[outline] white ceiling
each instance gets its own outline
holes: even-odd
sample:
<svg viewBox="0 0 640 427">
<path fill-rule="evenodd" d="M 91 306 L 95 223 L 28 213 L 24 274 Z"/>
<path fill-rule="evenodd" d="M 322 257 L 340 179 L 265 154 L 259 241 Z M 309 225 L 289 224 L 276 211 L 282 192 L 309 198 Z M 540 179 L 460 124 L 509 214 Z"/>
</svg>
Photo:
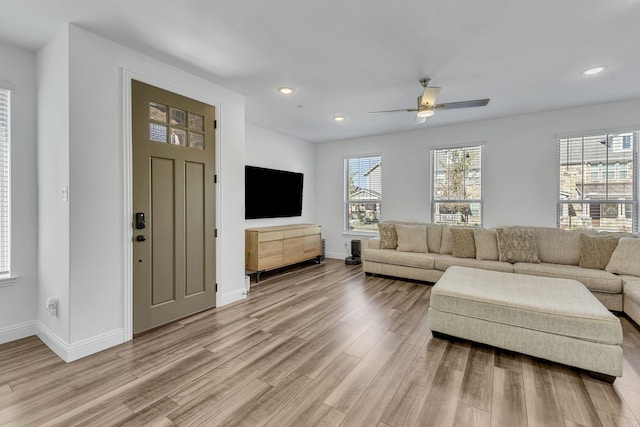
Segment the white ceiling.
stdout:
<svg viewBox="0 0 640 427">
<path fill-rule="evenodd" d="M 0 40 L 36 51 L 66 22 L 71 22 L 120 43 L 190 71 L 247 96 L 247 121 L 306 141 L 318 142 L 477 120 L 640 97 L 640 0 L 545 0 L 531 1 L 491 0 L 153 0 L 0 0 Z M 421 90 L 417 80 L 429 76 L 433 85 L 442 87 L 438 103 L 491 97 L 488 107 L 437 112 L 425 125 L 414 125 L 414 113 L 369 115 L 368 111 L 414 107 Z M 582 76 L 583 69 L 603 64 L 609 68 L 597 76 Z M 285 98 L 276 91 L 281 86 L 294 86 L 297 92 Z M 339 124 L 331 118 L 343 114 L 347 119 Z"/>
</svg>

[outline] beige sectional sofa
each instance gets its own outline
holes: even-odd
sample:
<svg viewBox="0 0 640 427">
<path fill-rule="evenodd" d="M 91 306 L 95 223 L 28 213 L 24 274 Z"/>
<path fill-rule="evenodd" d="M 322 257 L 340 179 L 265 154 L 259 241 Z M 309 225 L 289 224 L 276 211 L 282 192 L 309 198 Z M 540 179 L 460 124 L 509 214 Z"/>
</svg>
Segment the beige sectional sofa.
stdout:
<svg viewBox="0 0 640 427">
<path fill-rule="evenodd" d="M 538 276 L 573 279 L 583 283 L 599 301 L 611 311 L 624 312 L 640 325 L 640 239 L 629 233 L 598 233 L 591 231 L 573 231 L 541 227 L 500 227 L 495 229 L 463 227 L 455 227 L 439 224 L 391 222 L 380 223 L 380 237 L 369 240 L 362 254 L 364 272 L 370 275 L 374 274 L 432 282 L 436 282 L 451 265 Z"/>
</svg>

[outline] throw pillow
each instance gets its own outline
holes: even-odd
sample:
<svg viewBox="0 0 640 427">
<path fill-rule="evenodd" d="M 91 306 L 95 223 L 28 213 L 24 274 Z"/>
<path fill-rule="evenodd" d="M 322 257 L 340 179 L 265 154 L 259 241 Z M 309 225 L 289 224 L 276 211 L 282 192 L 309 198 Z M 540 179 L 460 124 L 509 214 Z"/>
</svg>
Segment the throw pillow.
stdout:
<svg viewBox="0 0 640 427">
<path fill-rule="evenodd" d="M 439 254 L 452 254 L 452 242 L 451 227 L 445 224 L 442 227 L 441 244 Z"/>
<path fill-rule="evenodd" d="M 604 270 L 607 266 L 613 253 L 617 246 L 618 242 L 618 238 L 611 236 L 608 237 L 592 236 L 581 234 L 581 245 L 579 266 L 583 268 Z"/>
<path fill-rule="evenodd" d="M 396 249 L 397 245 L 397 235 L 396 231 L 395 224 L 391 223 L 378 223 L 379 234 L 380 238 L 380 249 Z"/>
<path fill-rule="evenodd" d="M 412 225 L 396 224 L 397 244 L 396 251 L 428 253 L 426 224 L 420 225 Z"/>
<path fill-rule="evenodd" d="M 497 233 L 495 229 L 487 229 L 477 228 L 473 230 L 476 249 L 476 258 L 480 260 L 486 260 L 499 261 L 499 256 Z"/>
<path fill-rule="evenodd" d="M 606 271 L 611 273 L 632 275 L 636 276 L 640 276 L 640 239 L 636 238 L 621 238 L 611 257 L 609 262 L 606 267 Z"/>
<path fill-rule="evenodd" d="M 452 244 L 452 256 L 460 258 L 476 258 L 476 249 L 474 235 L 474 230 L 471 228 L 451 228 Z"/>
<path fill-rule="evenodd" d="M 440 253 L 441 242 L 442 236 L 442 230 L 443 226 L 440 224 L 435 224 L 427 223 L 427 240 L 429 252 L 434 253 Z"/>
<path fill-rule="evenodd" d="M 499 261 L 513 263 L 519 262 L 536 263 L 540 263 L 537 253 L 536 246 L 535 235 L 533 229 L 519 228 L 499 228 L 495 231 L 497 232 L 499 255 Z"/>
</svg>

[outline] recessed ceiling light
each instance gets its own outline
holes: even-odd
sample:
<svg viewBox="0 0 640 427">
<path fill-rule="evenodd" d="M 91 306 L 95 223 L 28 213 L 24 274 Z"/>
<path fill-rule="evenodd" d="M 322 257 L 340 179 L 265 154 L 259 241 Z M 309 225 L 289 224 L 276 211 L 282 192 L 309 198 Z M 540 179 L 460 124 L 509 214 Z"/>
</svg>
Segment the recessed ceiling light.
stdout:
<svg viewBox="0 0 640 427">
<path fill-rule="evenodd" d="M 288 95 L 293 93 L 294 91 L 294 89 L 290 87 L 281 87 L 277 90 L 282 94 Z"/>
<path fill-rule="evenodd" d="M 604 66 L 597 66 L 585 70 L 582 74 L 587 75 L 594 75 L 600 73 L 606 69 L 606 67 Z"/>
<path fill-rule="evenodd" d="M 346 119 L 345 118 L 344 116 L 334 116 L 333 119 L 335 121 L 340 122 Z"/>
</svg>

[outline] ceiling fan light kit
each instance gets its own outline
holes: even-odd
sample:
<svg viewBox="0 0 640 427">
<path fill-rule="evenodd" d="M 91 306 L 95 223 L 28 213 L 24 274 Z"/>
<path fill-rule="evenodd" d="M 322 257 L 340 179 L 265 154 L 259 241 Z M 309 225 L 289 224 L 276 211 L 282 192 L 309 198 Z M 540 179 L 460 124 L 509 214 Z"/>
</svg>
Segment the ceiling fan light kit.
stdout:
<svg viewBox="0 0 640 427">
<path fill-rule="evenodd" d="M 445 103 L 437 104 L 435 103 L 441 89 L 440 87 L 429 87 L 430 81 L 429 77 L 418 81 L 424 88 L 422 95 L 417 98 L 417 108 L 409 108 L 393 110 L 375 111 L 369 114 L 375 114 L 395 112 L 416 112 L 416 124 L 424 123 L 426 119 L 434 115 L 435 110 L 450 109 L 465 108 L 485 106 L 489 103 L 490 99 L 483 99 Z"/>
</svg>

